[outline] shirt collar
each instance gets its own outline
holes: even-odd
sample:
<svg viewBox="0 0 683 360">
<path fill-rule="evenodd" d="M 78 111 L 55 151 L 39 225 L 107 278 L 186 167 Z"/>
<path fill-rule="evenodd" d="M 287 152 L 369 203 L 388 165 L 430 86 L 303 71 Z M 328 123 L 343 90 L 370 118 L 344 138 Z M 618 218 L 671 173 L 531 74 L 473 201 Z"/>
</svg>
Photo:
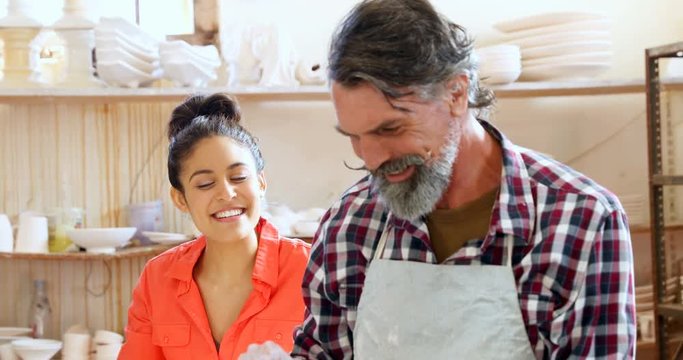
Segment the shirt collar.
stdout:
<svg viewBox="0 0 683 360">
<path fill-rule="evenodd" d="M 260 218 L 254 230 L 259 234 L 257 250 L 252 275 L 252 279 L 257 282 L 265 284 L 273 288 L 276 288 L 279 271 L 279 240 L 280 236 L 276 228 L 265 219 Z M 187 248 L 179 251 L 177 256 L 171 264 L 166 273 L 166 275 L 184 282 L 188 282 L 192 281 L 193 271 L 196 263 L 206 247 L 206 238 L 202 235 L 191 243 L 186 244 Z"/>
<path fill-rule="evenodd" d="M 518 147 L 508 140 L 504 135 L 488 122 L 479 120 L 483 127 L 496 139 L 500 142 L 503 152 L 503 163 L 500 193 L 492 214 L 491 231 L 512 235 L 529 243 L 534 225 L 535 217 L 534 209 L 535 209 L 533 194 L 531 187 L 530 178 L 523 158 Z"/>
</svg>

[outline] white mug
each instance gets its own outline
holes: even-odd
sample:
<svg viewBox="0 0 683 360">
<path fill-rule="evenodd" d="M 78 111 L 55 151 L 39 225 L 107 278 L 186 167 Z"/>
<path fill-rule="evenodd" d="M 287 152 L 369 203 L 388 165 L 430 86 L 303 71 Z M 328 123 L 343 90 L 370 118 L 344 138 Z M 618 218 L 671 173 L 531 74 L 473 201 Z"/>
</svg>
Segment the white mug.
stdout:
<svg viewBox="0 0 683 360">
<path fill-rule="evenodd" d="M 14 243 L 13 232 L 11 224 L 7 215 L 3 214 L 0 214 L 0 252 L 12 252 L 14 249 Z"/>
<path fill-rule="evenodd" d="M 48 231 L 47 218 L 43 216 L 22 216 L 20 220 L 19 230 L 18 231 L 15 252 L 30 253 L 48 253 Z"/>
</svg>

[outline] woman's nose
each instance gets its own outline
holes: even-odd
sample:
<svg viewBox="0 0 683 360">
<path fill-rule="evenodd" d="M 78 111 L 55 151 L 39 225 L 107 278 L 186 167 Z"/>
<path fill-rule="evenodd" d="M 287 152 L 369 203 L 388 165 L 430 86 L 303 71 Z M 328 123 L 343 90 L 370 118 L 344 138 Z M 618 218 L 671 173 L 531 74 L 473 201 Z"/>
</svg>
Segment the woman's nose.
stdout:
<svg viewBox="0 0 683 360">
<path fill-rule="evenodd" d="M 220 192 L 219 196 L 224 199 L 227 200 L 234 198 L 237 195 L 235 187 L 230 182 L 226 180 L 225 182 L 224 180 L 222 186 L 220 186 Z"/>
</svg>

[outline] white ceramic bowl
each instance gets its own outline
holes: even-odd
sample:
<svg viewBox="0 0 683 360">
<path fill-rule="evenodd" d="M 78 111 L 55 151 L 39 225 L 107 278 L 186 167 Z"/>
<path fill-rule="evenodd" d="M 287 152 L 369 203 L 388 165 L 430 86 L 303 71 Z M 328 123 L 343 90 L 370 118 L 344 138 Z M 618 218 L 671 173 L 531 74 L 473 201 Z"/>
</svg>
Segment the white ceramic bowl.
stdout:
<svg viewBox="0 0 683 360">
<path fill-rule="evenodd" d="M 200 46 L 193 45 L 181 40 L 177 40 L 173 41 L 167 41 L 159 43 L 159 53 L 185 53 L 192 54 L 192 56 L 196 57 L 216 66 L 220 65 L 220 57 L 216 47 L 214 45 Z"/>
<path fill-rule="evenodd" d="M 125 245 L 135 233 L 137 229 L 133 227 L 128 227 L 124 228 L 89 228 L 68 230 L 67 235 L 75 244 L 86 249 L 89 253 L 111 253 L 115 252 L 115 248 Z"/>
<path fill-rule="evenodd" d="M 124 62 L 136 69 L 146 73 L 151 73 L 160 67 L 159 66 L 158 62 L 148 62 L 137 57 L 121 48 L 115 48 L 99 47 L 95 49 L 96 51 L 96 58 L 98 62 L 108 63 L 118 61 Z"/>
<path fill-rule="evenodd" d="M 95 37 L 95 44 L 96 48 L 98 47 L 115 48 L 121 48 L 139 58 L 145 61 L 150 62 L 159 61 L 159 56 L 158 51 L 153 52 L 146 49 L 142 49 L 139 47 L 131 44 L 124 39 L 114 35 L 102 35 Z"/>
<path fill-rule="evenodd" d="M 559 43 L 551 45 L 531 48 L 525 48 L 521 50 L 522 58 L 524 61 L 546 57 L 553 57 L 571 55 L 582 53 L 601 52 L 608 52 L 612 51 L 612 41 L 602 41 L 584 40 L 579 42 L 569 43 Z"/>
<path fill-rule="evenodd" d="M 179 51 L 175 52 L 171 51 L 160 51 L 159 54 L 160 63 L 163 67 L 164 64 L 178 62 L 184 63 L 187 62 L 191 62 L 195 64 L 201 68 L 207 70 L 214 71 L 221 65 L 220 58 L 217 58 L 213 60 L 207 60 L 203 58 L 198 56 L 194 53 L 187 51 Z"/>
<path fill-rule="evenodd" d="M 487 84 L 494 85 L 500 85 L 512 83 L 516 81 L 520 77 L 522 70 L 519 68 L 515 69 L 497 70 L 492 70 L 485 73 L 483 72 L 481 73 L 482 81 Z"/>
<path fill-rule="evenodd" d="M 124 339 L 123 336 L 115 332 L 104 330 L 96 330 L 95 334 L 93 339 L 95 343 L 99 345 L 104 344 L 118 344 L 122 343 Z"/>
<path fill-rule="evenodd" d="M 557 64 L 552 64 L 528 66 L 524 66 L 520 78 L 524 81 L 539 81 L 557 79 L 573 80 L 582 79 L 587 79 L 592 78 L 604 72 L 610 68 L 610 63 L 590 62 L 581 62 L 579 63 Z"/>
<path fill-rule="evenodd" d="M 99 77 L 110 85 L 133 88 L 142 87 L 146 86 L 158 78 L 158 73 L 147 73 L 135 68 L 127 63 L 120 61 L 115 61 L 111 62 L 97 62 L 97 72 Z"/>
<path fill-rule="evenodd" d="M 101 17 L 99 22 L 96 28 L 103 30 L 117 30 L 122 33 L 127 37 L 152 47 L 158 46 L 159 40 L 136 25 L 120 17 Z"/>
<path fill-rule="evenodd" d="M 154 232 L 148 231 L 143 231 L 142 234 L 147 237 L 153 242 L 159 244 L 169 244 L 169 245 L 182 243 L 190 240 L 194 237 L 183 234 L 177 233 Z"/>
<path fill-rule="evenodd" d="M 551 45 L 554 44 L 581 41 L 587 39 L 599 41 L 611 41 L 612 37 L 609 30 L 587 31 L 576 30 L 574 31 L 570 31 L 551 33 L 545 33 L 517 39 L 511 41 L 508 43 L 517 45 L 521 48 L 527 48 Z"/>
<path fill-rule="evenodd" d="M 43 339 L 21 339 L 12 341 L 12 346 L 16 354 L 23 360 L 48 360 L 60 350 L 62 346 L 62 341 Z"/>
<path fill-rule="evenodd" d="M 551 25 L 544 27 L 524 30 L 508 33 L 506 37 L 508 43 L 513 43 L 515 39 L 527 38 L 536 36 L 567 32 L 582 31 L 611 31 L 612 25 L 612 20 L 606 18 L 604 19 L 596 19 L 584 20 L 561 24 Z"/>
<path fill-rule="evenodd" d="M 529 29 L 533 29 L 587 20 L 601 20 L 606 18 L 606 16 L 597 13 L 579 12 L 552 12 L 548 13 L 542 13 L 499 22 L 492 25 L 499 31 L 507 33 Z"/>
<path fill-rule="evenodd" d="M 162 66 L 164 73 L 164 77 L 175 82 L 178 86 L 197 87 L 205 87 L 212 81 L 216 80 L 217 76 L 216 70 L 204 69 L 197 64 L 190 61 L 185 62 L 169 62 L 162 64 Z"/>
<path fill-rule="evenodd" d="M 595 62 L 608 63 L 612 61 L 613 55 L 613 51 L 600 51 L 596 52 L 589 52 L 579 53 L 557 56 L 537 58 L 537 59 L 526 60 L 522 62 L 522 66 L 529 66 L 553 64 L 562 64 L 584 62 Z"/>
<path fill-rule="evenodd" d="M 150 43 L 136 37 L 132 37 L 121 31 L 117 29 L 105 28 L 97 27 L 99 28 L 95 28 L 95 34 L 96 38 L 105 38 L 116 37 L 121 41 L 141 52 L 146 53 L 153 56 L 155 52 L 158 52 L 158 45 L 156 44 Z"/>
</svg>

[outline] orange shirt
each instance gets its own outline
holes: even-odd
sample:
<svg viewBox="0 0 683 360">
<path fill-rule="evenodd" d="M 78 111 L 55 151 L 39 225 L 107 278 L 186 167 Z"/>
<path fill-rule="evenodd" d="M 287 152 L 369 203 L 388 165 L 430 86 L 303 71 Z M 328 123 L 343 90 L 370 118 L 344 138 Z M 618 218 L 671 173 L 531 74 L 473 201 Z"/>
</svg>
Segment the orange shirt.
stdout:
<svg viewBox="0 0 683 360">
<path fill-rule="evenodd" d="M 303 322 L 304 306 L 301 290 L 301 283 L 311 246 L 303 241 L 281 237 L 273 226 L 262 218 L 256 228 L 260 235 L 252 276 L 253 289 L 236 320 L 223 336 L 219 352 L 217 352 L 202 299 L 197 285 L 193 277 L 193 269 L 205 247 L 207 241 L 203 236 L 193 241 L 177 246 L 150 260 L 146 265 L 134 291 L 125 332 L 126 340 L 118 359 L 183 359 L 221 360 L 235 359 L 247 349 L 248 345 L 269 340 L 276 342 L 287 351 L 293 350 L 293 328 Z"/>
</svg>

